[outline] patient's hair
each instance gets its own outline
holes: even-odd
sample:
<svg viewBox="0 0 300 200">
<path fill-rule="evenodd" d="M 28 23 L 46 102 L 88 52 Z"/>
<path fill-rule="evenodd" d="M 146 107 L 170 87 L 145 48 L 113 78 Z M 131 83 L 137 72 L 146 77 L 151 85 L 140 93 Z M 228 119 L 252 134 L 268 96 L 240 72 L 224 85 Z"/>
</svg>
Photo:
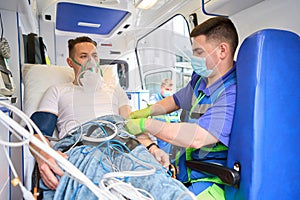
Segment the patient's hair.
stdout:
<svg viewBox="0 0 300 200">
<path fill-rule="evenodd" d="M 202 35 L 206 36 L 207 40 L 207 41 L 211 41 L 219 43 L 224 42 L 228 43 L 230 45 L 232 56 L 234 56 L 235 51 L 238 45 L 238 36 L 237 31 L 232 21 L 229 19 L 225 17 L 213 17 L 200 24 L 193 29 L 190 35 L 192 37 L 196 37 L 200 35 Z"/>
<path fill-rule="evenodd" d="M 93 40 L 90 38 L 86 36 L 82 36 L 80 37 L 76 37 L 78 38 L 68 40 L 68 41 L 69 57 L 73 57 L 74 55 L 74 48 L 76 44 L 85 42 L 89 42 L 93 44 L 97 47 L 97 43 Z"/>
</svg>

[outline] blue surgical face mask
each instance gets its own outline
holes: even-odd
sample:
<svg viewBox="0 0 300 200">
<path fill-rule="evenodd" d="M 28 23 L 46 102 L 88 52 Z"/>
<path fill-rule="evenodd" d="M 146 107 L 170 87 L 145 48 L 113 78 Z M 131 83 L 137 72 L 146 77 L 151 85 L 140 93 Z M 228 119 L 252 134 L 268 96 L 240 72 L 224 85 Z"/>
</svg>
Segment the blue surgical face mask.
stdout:
<svg viewBox="0 0 300 200">
<path fill-rule="evenodd" d="M 170 91 L 164 90 L 163 95 L 163 97 L 167 97 L 172 95 L 172 92 Z"/>
<path fill-rule="evenodd" d="M 220 62 L 220 59 L 219 61 L 214 67 L 213 69 L 208 69 L 206 65 L 206 58 L 216 51 L 218 48 L 217 46 L 214 50 L 205 57 L 192 56 L 191 59 L 191 64 L 193 68 L 194 72 L 203 77 L 209 77 L 212 73 L 213 71 L 217 66 Z"/>
<path fill-rule="evenodd" d="M 194 72 L 203 77 L 207 77 L 210 76 L 213 71 L 214 70 L 208 69 L 207 70 L 206 61 L 206 57 L 202 57 L 192 56 L 191 59 L 191 64 L 193 68 Z"/>
</svg>

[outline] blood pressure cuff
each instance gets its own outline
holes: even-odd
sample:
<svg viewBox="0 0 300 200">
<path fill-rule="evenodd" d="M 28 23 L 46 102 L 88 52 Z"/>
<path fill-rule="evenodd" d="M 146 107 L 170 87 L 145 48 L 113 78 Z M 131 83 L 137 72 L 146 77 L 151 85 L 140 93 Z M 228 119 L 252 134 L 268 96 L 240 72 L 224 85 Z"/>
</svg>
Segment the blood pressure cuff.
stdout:
<svg viewBox="0 0 300 200">
<path fill-rule="evenodd" d="M 54 114 L 47 112 L 36 112 L 32 114 L 31 119 L 38 127 L 44 135 L 52 137 L 53 133 L 55 129 L 57 120 L 57 116 Z"/>
</svg>

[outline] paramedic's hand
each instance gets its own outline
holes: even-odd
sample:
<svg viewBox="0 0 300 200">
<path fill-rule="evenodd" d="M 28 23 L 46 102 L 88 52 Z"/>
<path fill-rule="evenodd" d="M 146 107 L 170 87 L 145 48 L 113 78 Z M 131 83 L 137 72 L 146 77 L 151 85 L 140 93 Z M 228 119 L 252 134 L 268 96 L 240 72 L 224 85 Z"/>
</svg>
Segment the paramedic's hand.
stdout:
<svg viewBox="0 0 300 200">
<path fill-rule="evenodd" d="M 155 145 L 153 145 L 149 150 L 150 152 L 155 158 L 158 162 L 166 168 L 168 169 L 169 165 L 170 165 L 170 161 L 169 156 L 166 152 L 159 148 Z"/>
<path fill-rule="evenodd" d="M 130 114 L 129 118 L 134 119 L 141 118 L 145 118 L 149 117 L 152 113 L 151 108 L 151 106 L 147 106 L 149 107 L 143 109 L 132 112 Z"/>
<path fill-rule="evenodd" d="M 61 169 L 57 164 L 55 161 L 56 160 L 47 154 L 41 151 L 39 152 L 48 162 L 52 163 L 53 166 L 51 166 L 44 161 L 44 160 L 39 157 L 36 158 L 36 160 L 38 164 L 40 175 L 45 185 L 52 190 L 55 190 L 58 185 L 58 181 L 59 182 L 55 174 L 62 176 L 64 172 Z M 59 151 L 56 151 L 65 158 L 67 158 L 67 155 Z"/>
<path fill-rule="evenodd" d="M 137 119 L 128 119 L 128 120 L 125 126 L 126 129 L 130 134 L 135 135 L 145 132 L 145 124 L 146 118 L 141 118 Z"/>
</svg>

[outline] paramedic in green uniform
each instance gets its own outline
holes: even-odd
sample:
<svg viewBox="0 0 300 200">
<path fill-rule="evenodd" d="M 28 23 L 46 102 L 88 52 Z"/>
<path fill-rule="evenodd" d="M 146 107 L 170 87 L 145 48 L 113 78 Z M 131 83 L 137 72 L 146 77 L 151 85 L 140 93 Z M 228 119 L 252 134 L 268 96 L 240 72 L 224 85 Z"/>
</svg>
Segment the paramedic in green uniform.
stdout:
<svg viewBox="0 0 300 200">
<path fill-rule="evenodd" d="M 210 176 L 185 167 L 185 161 L 190 159 L 199 160 L 207 162 L 217 162 L 221 164 L 225 164 L 227 159 L 227 149 L 229 142 L 236 100 L 236 77 L 234 61 L 234 56 L 238 43 L 238 35 L 235 26 L 229 18 L 223 17 L 213 17 L 195 27 L 191 33 L 193 54 L 191 57 L 191 64 L 194 70 L 190 82 L 183 88 L 170 97 L 167 97 L 148 108 L 131 113 L 127 125 L 127 130 L 133 134 L 138 134 L 142 132 L 147 132 L 169 143 L 179 146 L 186 147 L 186 151 L 178 159 L 179 174 L 177 174 L 177 178 L 184 183 L 200 199 L 216 199 L 220 200 L 225 199 L 222 182 L 216 177 Z M 185 122 L 177 123 L 172 123 L 162 122 L 148 117 L 172 112 L 181 108 L 184 112 L 180 115 L 185 115 Z"/>
</svg>

